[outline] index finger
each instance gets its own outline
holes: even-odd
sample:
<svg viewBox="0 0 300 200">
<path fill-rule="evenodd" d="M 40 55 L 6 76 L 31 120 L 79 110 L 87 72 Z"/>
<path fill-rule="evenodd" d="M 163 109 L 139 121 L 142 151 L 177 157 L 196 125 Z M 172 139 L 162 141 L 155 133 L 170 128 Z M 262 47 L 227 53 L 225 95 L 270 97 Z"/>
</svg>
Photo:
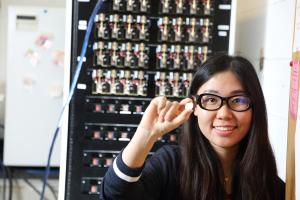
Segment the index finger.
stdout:
<svg viewBox="0 0 300 200">
<path fill-rule="evenodd" d="M 193 99 L 189 97 L 187 98 L 186 98 L 180 101 L 179 104 L 180 106 L 181 104 L 180 109 L 181 111 L 185 109 L 190 109 L 194 110 L 195 104 Z"/>
</svg>

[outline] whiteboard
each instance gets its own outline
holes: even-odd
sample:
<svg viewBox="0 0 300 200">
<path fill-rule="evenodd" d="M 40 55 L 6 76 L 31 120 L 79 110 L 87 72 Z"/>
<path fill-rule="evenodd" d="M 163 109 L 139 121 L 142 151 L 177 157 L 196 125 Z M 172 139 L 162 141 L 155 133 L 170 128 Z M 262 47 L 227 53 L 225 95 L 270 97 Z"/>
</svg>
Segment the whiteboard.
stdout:
<svg viewBox="0 0 300 200">
<path fill-rule="evenodd" d="M 47 162 L 48 153 L 53 136 L 62 106 L 64 68 L 63 64 L 64 52 L 65 16 L 65 12 L 63 8 L 28 7 L 20 7 L 14 6 L 8 8 L 8 25 L 7 58 L 7 74 L 5 116 L 4 151 L 4 163 L 9 166 L 45 166 Z M 52 157 L 51 166 L 59 166 L 60 138 L 58 136 Z"/>
</svg>

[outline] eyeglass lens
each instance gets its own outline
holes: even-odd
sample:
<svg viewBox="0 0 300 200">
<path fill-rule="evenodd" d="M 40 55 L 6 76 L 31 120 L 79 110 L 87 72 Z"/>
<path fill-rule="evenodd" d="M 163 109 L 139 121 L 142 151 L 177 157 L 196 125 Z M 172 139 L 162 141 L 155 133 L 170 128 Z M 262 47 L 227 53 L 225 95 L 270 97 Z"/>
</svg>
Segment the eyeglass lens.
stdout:
<svg viewBox="0 0 300 200">
<path fill-rule="evenodd" d="M 230 109 L 237 111 L 245 111 L 250 107 L 251 101 L 249 97 L 244 95 L 237 95 L 229 97 L 224 98 L 217 95 L 211 94 L 203 94 L 199 96 L 200 100 L 199 98 L 200 107 L 207 110 L 212 110 L 210 111 L 216 110 L 222 107 L 223 103 L 223 101 L 226 101 Z"/>
</svg>

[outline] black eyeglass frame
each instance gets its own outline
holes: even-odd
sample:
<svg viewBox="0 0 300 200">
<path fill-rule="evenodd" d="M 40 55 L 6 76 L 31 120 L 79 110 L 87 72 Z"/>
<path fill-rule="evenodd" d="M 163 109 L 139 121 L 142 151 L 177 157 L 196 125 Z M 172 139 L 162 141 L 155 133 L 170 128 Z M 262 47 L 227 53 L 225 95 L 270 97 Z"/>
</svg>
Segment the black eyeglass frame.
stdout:
<svg viewBox="0 0 300 200">
<path fill-rule="evenodd" d="M 195 95 L 196 99 L 196 103 L 203 109 L 209 111 L 214 111 L 219 110 L 224 104 L 224 100 L 229 108 L 234 111 L 237 112 L 244 112 L 248 110 L 252 107 L 252 100 L 250 96 L 246 94 L 239 94 L 231 96 L 226 97 L 222 97 L 218 95 L 209 93 L 203 93 L 199 95 Z M 228 99 L 230 99 L 238 96 L 244 96 L 248 98 L 249 98 L 250 102 L 247 108 L 243 110 L 236 110 L 232 108 L 228 102 Z M 221 99 L 221 103 L 219 107 L 215 109 L 208 109 L 204 107 L 203 106 L 201 102 L 202 97 L 206 95 L 209 95 L 217 97 Z"/>
</svg>

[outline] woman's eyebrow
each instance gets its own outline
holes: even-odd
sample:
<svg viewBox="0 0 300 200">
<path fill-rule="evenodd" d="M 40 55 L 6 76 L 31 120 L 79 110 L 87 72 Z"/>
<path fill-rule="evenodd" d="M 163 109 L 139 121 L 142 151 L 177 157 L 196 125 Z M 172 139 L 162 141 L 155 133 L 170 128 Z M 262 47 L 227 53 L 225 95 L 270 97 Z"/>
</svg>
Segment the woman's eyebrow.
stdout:
<svg viewBox="0 0 300 200">
<path fill-rule="evenodd" d="M 232 94 L 244 94 L 247 92 L 245 90 L 241 89 L 237 90 L 235 90 L 230 93 Z"/>
<path fill-rule="evenodd" d="M 209 89 L 208 90 L 204 90 L 203 94 L 204 93 L 220 93 L 218 91 Z"/>
<path fill-rule="evenodd" d="M 246 92 L 246 91 L 242 89 L 237 89 L 239 90 L 234 90 L 229 93 L 231 94 L 245 94 Z M 208 93 L 219 94 L 220 92 L 216 90 L 208 89 L 209 90 L 204 90 L 203 93 Z"/>
</svg>

